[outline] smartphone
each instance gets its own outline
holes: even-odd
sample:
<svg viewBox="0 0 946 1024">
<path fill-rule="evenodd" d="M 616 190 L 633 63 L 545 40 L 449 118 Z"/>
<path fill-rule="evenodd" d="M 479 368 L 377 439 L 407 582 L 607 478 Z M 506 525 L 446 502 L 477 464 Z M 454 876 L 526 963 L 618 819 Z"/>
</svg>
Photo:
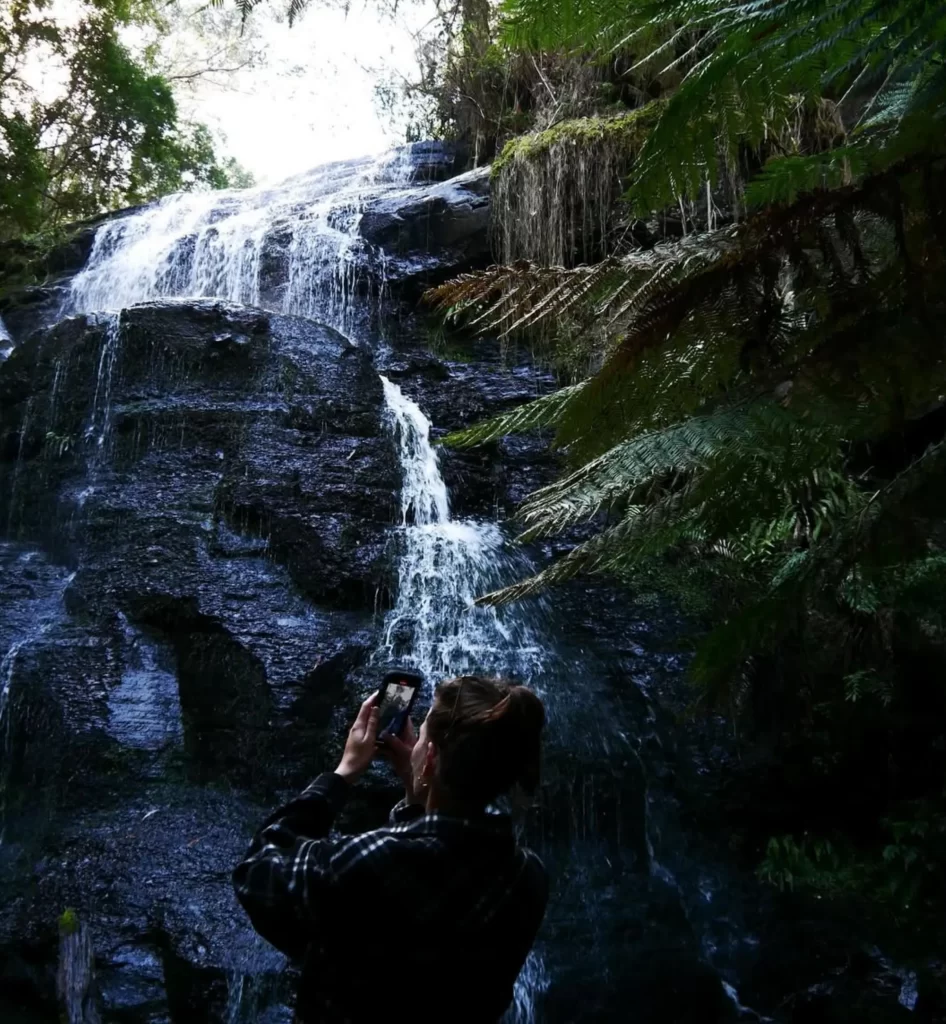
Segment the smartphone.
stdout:
<svg viewBox="0 0 946 1024">
<path fill-rule="evenodd" d="M 409 671 L 391 671 L 386 673 L 380 686 L 376 703 L 379 709 L 378 739 L 382 740 L 385 735 L 400 736 L 403 732 L 415 700 L 423 684 L 423 676 Z"/>
</svg>

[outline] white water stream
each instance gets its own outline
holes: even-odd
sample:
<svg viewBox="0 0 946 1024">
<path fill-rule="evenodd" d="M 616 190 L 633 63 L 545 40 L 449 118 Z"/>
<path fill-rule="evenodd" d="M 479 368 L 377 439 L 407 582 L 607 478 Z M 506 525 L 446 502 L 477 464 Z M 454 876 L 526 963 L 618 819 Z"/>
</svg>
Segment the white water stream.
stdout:
<svg viewBox="0 0 946 1024">
<path fill-rule="evenodd" d="M 12 350 L 13 346 L 13 340 L 1 316 L 0 319 L 0 361 L 6 358 Z"/>
<path fill-rule="evenodd" d="M 86 312 L 104 318 L 106 328 L 98 361 L 97 384 L 84 438 L 92 450 L 92 489 L 97 465 L 107 449 L 111 418 L 111 390 L 121 333 L 121 313 L 102 313 L 156 298 L 210 297 L 263 306 L 318 319 L 358 338 L 354 327 L 365 299 L 354 291 L 355 270 L 363 244 L 357 231 L 367 198 L 406 188 L 414 168 L 408 149 L 378 159 L 329 164 L 271 188 L 173 195 L 143 210 L 104 223 L 98 230 L 87 266 L 72 280 L 67 312 Z M 521 612 L 476 607 L 473 600 L 524 570 L 505 553 L 503 537 L 495 524 L 453 520 L 427 417 L 395 384 L 383 377 L 386 421 L 397 437 L 403 475 L 399 537 L 402 545 L 396 605 L 386 619 L 380 656 L 414 665 L 432 680 L 475 668 L 531 680 L 537 672 L 542 650 Z M 266 287 L 266 260 L 280 259 L 283 290 Z"/>
<path fill-rule="evenodd" d="M 524 681 L 534 678 L 540 668 L 543 650 L 520 608 L 476 607 L 475 598 L 509 581 L 513 573 L 524 570 L 505 552 L 503 535 L 495 524 L 451 519 L 447 489 L 439 468 L 437 453 L 430 440 L 430 423 L 417 404 L 388 379 L 382 376 L 388 421 L 398 441 L 402 473 L 400 540 L 402 544 L 396 603 L 386 620 L 382 651 L 392 660 L 411 663 L 431 681 L 474 670 L 513 675 Z"/>
<path fill-rule="evenodd" d="M 480 607 L 474 600 L 529 569 L 508 555 L 500 529 L 493 523 L 451 519 L 448 493 L 430 437 L 431 424 L 418 405 L 382 375 L 388 424 L 397 438 L 402 472 L 400 542 L 402 546 L 398 568 L 398 587 L 395 605 L 386 618 L 379 658 L 413 666 L 422 673 L 429 684 L 472 670 L 511 676 L 524 683 L 538 677 L 547 650 L 520 607 Z M 507 1024 L 532 1024 L 537 999 L 550 982 L 541 955 L 533 950 L 516 982 L 513 1005 L 506 1016 Z"/>
<path fill-rule="evenodd" d="M 162 298 L 218 298 L 317 319 L 349 334 L 355 333 L 359 304 L 354 301 L 358 257 L 365 246 L 357 232 L 367 199 L 406 187 L 414 166 L 406 149 L 376 159 L 329 164 L 270 187 L 175 194 L 132 214 L 107 221 L 98 231 L 86 267 L 73 279 L 63 314 L 125 308 L 136 303 Z"/>
<path fill-rule="evenodd" d="M 25 645 L 32 640 L 31 636 L 14 641 L 0 662 L 0 750 L 3 756 L 0 772 L 0 844 L 3 838 L 3 807 L 5 800 L 7 774 L 12 756 L 12 716 L 10 712 L 10 706 L 14 674 L 20 652 Z"/>
</svg>

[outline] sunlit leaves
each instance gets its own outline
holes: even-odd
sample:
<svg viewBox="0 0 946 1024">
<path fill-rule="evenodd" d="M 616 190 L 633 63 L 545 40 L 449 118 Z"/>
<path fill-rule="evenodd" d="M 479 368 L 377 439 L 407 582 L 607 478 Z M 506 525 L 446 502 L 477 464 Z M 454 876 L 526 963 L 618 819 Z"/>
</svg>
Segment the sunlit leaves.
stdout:
<svg viewBox="0 0 946 1024">
<path fill-rule="evenodd" d="M 0 183 L 0 233 L 29 233 L 52 228 L 117 206 L 144 201 L 180 188 L 225 184 L 225 178 L 217 164 L 212 139 L 205 128 L 180 126 L 176 104 L 169 83 L 128 50 L 118 31 L 131 20 L 153 20 L 154 4 L 127 0 L 100 0 L 80 5 L 78 18 L 60 19 L 43 5 L 28 2 L 6 9 L 0 18 Z M 58 90 L 37 88 L 29 69 L 37 62 L 53 62 L 62 69 Z"/>
</svg>

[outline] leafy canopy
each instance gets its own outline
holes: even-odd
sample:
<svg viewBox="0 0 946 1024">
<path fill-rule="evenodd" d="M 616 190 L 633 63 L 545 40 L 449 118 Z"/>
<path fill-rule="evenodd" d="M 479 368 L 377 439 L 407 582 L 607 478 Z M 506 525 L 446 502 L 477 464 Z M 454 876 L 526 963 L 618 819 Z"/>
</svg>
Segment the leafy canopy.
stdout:
<svg viewBox="0 0 946 1024">
<path fill-rule="evenodd" d="M 201 185 L 219 187 L 228 182 L 217 162 L 212 139 L 206 127 L 181 125 L 170 84 L 121 42 L 122 28 L 156 18 L 156 6 L 146 0 L 79 0 L 66 18 L 42 0 L 10 0 L 0 6 L 0 235 L 32 234 L 118 206 L 143 202 L 172 191 Z"/>
<path fill-rule="evenodd" d="M 708 695 L 730 694 L 746 662 L 805 632 L 824 670 L 841 679 L 866 670 L 880 677 L 896 670 L 890 620 L 910 601 L 922 603 L 922 621 L 941 624 L 945 601 L 921 584 L 942 561 L 944 426 L 946 308 L 941 290 L 946 257 L 946 69 L 946 5 L 907 0 L 763 0 L 638 3 L 508 0 L 504 6 L 506 41 L 520 47 L 569 47 L 600 55 L 638 47 L 637 65 L 681 74 L 627 168 L 629 209 L 644 219 L 713 193 L 722 177 L 734 183 L 727 216 L 696 224 L 683 218 L 683 237 L 665 236 L 652 245 L 617 244 L 603 261 L 569 269 L 522 261 L 449 282 L 431 295 L 440 307 L 485 329 L 580 346 L 595 372 L 567 388 L 447 440 L 472 445 L 518 430 L 551 426 L 570 466 L 562 480 L 533 494 L 521 511 L 526 540 L 592 524 L 595 533 L 538 575 L 483 599 L 491 603 L 521 598 L 580 572 L 611 572 L 635 581 L 654 574 L 656 565 L 715 569 L 720 595 L 714 628 L 698 649 L 692 671 Z"/>
</svg>

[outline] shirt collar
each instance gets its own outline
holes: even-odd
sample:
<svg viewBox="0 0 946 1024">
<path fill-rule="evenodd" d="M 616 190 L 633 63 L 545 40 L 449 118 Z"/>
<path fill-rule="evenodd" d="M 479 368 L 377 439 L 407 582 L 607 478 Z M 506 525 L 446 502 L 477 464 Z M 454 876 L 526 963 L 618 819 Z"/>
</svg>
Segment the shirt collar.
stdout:
<svg viewBox="0 0 946 1024">
<path fill-rule="evenodd" d="M 503 838 L 511 838 L 513 834 L 512 823 L 509 815 L 497 812 L 488 812 L 476 817 L 466 818 L 435 811 L 423 815 L 407 823 L 395 826 L 391 831 L 415 834 L 453 836 L 464 834 L 471 836 Z"/>
</svg>

